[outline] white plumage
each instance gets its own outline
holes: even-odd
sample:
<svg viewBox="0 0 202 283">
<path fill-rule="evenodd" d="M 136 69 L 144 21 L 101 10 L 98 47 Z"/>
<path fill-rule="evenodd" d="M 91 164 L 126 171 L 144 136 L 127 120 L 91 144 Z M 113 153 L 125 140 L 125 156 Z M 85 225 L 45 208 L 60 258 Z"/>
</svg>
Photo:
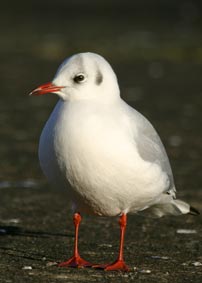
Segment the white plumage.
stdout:
<svg viewBox="0 0 202 283">
<path fill-rule="evenodd" d="M 106 60 L 97 54 L 89 53 L 82 53 L 73 56 L 65 61 L 57 72 L 52 85 L 56 87 L 56 93 L 60 98 L 45 126 L 41 135 L 39 147 L 39 158 L 42 169 L 47 178 L 58 187 L 66 187 L 69 191 L 69 198 L 73 205 L 75 211 L 106 216 L 113 216 L 125 213 L 147 212 L 152 215 L 159 216 L 166 214 L 181 214 L 190 212 L 190 206 L 184 202 L 175 200 L 175 188 L 171 168 L 164 148 L 158 135 L 148 120 L 122 100 L 119 93 L 119 88 L 115 74 Z M 31 94 L 42 94 L 42 90 L 39 88 Z"/>
</svg>

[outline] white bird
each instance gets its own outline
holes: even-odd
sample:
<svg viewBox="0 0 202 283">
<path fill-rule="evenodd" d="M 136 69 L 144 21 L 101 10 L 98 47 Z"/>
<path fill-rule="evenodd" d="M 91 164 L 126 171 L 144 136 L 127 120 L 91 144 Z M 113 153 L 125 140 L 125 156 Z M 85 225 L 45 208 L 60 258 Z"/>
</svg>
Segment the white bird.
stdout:
<svg viewBox="0 0 202 283">
<path fill-rule="evenodd" d="M 197 210 L 193 209 L 189 204 L 175 198 L 175 186 L 169 161 L 163 145 L 156 131 L 147 119 L 121 99 L 116 75 L 107 61 L 99 55 L 92 53 L 79 53 L 65 60 L 59 68 L 52 82 L 40 86 L 31 92 L 31 95 L 40 95 L 48 93 L 56 93 L 60 98 L 49 118 L 41 134 L 39 146 L 39 158 L 41 167 L 50 182 L 59 187 L 68 188 L 69 198 L 73 205 L 74 213 L 75 237 L 74 256 L 58 266 L 84 267 L 93 265 L 80 257 L 78 250 L 78 231 L 81 218 L 80 213 L 85 213 L 102 216 L 120 216 L 120 246 L 118 258 L 113 264 L 97 265 L 95 267 L 107 270 L 120 270 L 127 271 L 128 267 L 125 263 L 123 256 L 123 249 L 124 237 L 128 213 L 145 213 L 159 217 L 165 215 L 198 214 Z"/>
</svg>

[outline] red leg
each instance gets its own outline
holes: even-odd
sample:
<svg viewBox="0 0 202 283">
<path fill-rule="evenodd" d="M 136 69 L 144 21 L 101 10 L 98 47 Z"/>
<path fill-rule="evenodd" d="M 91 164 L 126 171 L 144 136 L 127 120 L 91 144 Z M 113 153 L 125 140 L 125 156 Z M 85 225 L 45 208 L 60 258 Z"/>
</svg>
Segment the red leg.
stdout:
<svg viewBox="0 0 202 283">
<path fill-rule="evenodd" d="M 129 271 L 129 269 L 124 260 L 123 256 L 123 252 L 124 240 L 125 232 L 127 221 L 127 216 L 126 214 L 122 214 L 119 220 L 120 230 L 120 243 L 119 254 L 117 260 L 111 264 L 98 265 L 94 265 L 93 267 L 106 270 L 107 271 L 114 270 Z"/>
<path fill-rule="evenodd" d="M 74 255 L 68 260 L 59 264 L 58 266 L 61 267 L 78 267 L 76 268 L 85 267 L 89 267 L 93 265 L 87 261 L 86 261 L 80 257 L 78 250 L 78 237 L 79 227 L 81 220 L 81 216 L 79 213 L 75 213 L 73 218 L 75 229 L 75 236 L 74 251 Z"/>
</svg>

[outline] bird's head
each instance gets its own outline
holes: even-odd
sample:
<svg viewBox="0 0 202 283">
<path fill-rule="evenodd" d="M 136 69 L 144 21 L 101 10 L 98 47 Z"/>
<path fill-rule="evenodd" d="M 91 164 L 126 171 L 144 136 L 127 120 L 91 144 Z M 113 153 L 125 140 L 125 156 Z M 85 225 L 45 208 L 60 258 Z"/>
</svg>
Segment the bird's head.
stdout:
<svg viewBox="0 0 202 283">
<path fill-rule="evenodd" d="M 72 100 L 95 99 L 112 99 L 119 95 L 119 89 L 117 79 L 115 74 L 109 63 L 101 56 L 94 53 L 87 52 L 89 53 L 81 53 L 74 55 L 63 62 L 58 69 L 54 78 L 52 82 L 47 83 L 40 86 L 31 92 L 30 95 L 40 95 L 48 93 L 56 93 L 61 99 L 66 100 Z"/>
</svg>

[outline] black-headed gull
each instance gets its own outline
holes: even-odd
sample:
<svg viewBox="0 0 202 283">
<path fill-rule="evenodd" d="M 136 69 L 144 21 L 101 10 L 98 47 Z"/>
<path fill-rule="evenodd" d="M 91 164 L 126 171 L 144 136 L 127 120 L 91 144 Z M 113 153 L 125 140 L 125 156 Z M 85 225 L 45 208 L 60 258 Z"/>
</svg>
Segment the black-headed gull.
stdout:
<svg viewBox="0 0 202 283">
<path fill-rule="evenodd" d="M 44 84 L 32 91 L 30 95 L 40 95 L 48 93 L 56 93 L 60 98 L 49 118 L 41 134 L 39 148 L 39 157 L 42 170 L 50 182 L 59 187 L 67 187 L 69 191 L 69 198 L 73 205 L 74 213 L 75 237 L 74 255 L 67 261 L 58 266 L 84 267 L 93 265 L 80 257 L 78 250 L 78 231 L 81 218 L 80 213 L 85 213 L 102 216 L 120 216 L 120 246 L 118 258 L 115 263 L 95 266 L 107 270 L 128 270 L 123 257 L 123 245 L 128 213 L 138 213 L 142 212 L 159 217 L 166 215 L 195 214 L 199 213 L 188 204 L 175 198 L 175 187 L 171 169 L 167 155 L 160 139 L 154 128 L 146 118 L 127 104 L 121 98 L 116 75 L 107 61 L 102 57 L 93 53 L 79 53 L 65 60 L 59 68 L 52 82 Z"/>
</svg>

